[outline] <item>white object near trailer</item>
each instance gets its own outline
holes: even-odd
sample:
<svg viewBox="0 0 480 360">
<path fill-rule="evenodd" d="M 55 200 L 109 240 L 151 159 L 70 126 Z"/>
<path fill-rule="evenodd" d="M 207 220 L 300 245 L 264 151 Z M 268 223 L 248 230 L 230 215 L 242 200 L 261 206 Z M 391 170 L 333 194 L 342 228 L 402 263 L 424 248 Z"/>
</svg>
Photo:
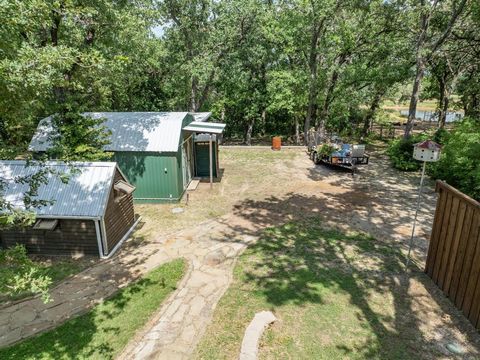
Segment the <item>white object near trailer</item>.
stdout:
<svg viewBox="0 0 480 360">
<path fill-rule="evenodd" d="M 414 159 L 421 161 L 428 162 L 434 162 L 439 160 L 441 146 L 438 144 L 430 140 L 423 141 L 425 142 L 418 143 L 414 145 L 414 151 L 413 155 Z"/>
<path fill-rule="evenodd" d="M 427 140 L 416 144 L 414 146 L 413 158 L 420 161 L 423 161 L 422 171 L 420 185 L 418 193 L 416 208 L 413 225 L 412 232 L 409 244 L 409 247 L 406 264 L 406 268 L 407 270 L 410 261 L 416 224 L 421 197 L 424 179 L 426 166 L 426 162 L 435 162 L 439 160 L 440 154 L 441 146 L 433 141 Z"/>
</svg>

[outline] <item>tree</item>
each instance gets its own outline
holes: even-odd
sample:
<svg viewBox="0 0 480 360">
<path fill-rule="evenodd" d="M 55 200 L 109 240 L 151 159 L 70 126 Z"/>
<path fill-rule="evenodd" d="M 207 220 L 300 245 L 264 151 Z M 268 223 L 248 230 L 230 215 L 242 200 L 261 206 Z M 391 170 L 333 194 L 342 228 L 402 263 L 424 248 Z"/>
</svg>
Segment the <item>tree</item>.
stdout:
<svg viewBox="0 0 480 360">
<path fill-rule="evenodd" d="M 414 11 L 419 12 L 419 24 L 415 39 L 416 43 L 415 47 L 416 67 L 416 71 L 410 101 L 408 117 L 404 134 L 405 139 L 409 137 L 413 128 L 413 123 L 416 116 L 417 105 L 419 98 L 421 83 L 424 76 L 427 64 L 431 59 L 441 48 L 450 35 L 459 18 L 464 11 L 467 0 L 455 0 L 443 2 L 436 0 L 431 2 L 424 0 L 420 0 Z M 432 19 L 437 26 L 431 26 Z M 444 15 L 446 11 L 449 15 Z"/>
</svg>

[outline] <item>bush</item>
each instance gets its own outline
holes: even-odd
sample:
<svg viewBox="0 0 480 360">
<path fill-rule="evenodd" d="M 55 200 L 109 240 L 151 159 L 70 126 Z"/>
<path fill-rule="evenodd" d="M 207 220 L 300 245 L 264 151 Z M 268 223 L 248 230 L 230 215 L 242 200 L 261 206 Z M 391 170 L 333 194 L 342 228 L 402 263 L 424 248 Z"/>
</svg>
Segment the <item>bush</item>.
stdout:
<svg viewBox="0 0 480 360">
<path fill-rule="evenodd" d="M 467 118 L 457 124 L 452 132 L 447 136 L 443 136 L 444 143 L 441 154 L 440 160 L 429 167 L 429 174 L 436 179 L 440 179 L 455 187 L 461 191 L 477 200 L 480 200 L 480 121 Z"/>
<path fill-rule="evenodd" d="M 421 162 L 414 159 L 413 156 L 413 148 L 414 144 L 423 141 L 427 139 L 427 134 L 417 134 L 412 136 L 407 139 L 402 138 L 393 140 L 391 141 L 387 150 L 387 154 L 389 155 L 391 162 L 394 168 L 405 171 L 414 171 L 420 169 L 422 164 Z"/>
<path fill-rule="evenodd" d="M 320 157 L 329 156 L 335 151 L 335 147 L 329 144 L 324 144 L 318 149 L 318 153 Z"/>
<path fill-rule="evenodd" d="M 49 301 L 48 289 L 52 281 L 50 277 L 44 274 L 42 267 L 33 262 L 27 255 L 25 247 L 21 245 L 16 246 L 8 249 L 0 249 L 0 295 L 5 296 L 13 296 L 26 293 L 41 294 L 42 298 L 45 302 Z"/>
</svg>

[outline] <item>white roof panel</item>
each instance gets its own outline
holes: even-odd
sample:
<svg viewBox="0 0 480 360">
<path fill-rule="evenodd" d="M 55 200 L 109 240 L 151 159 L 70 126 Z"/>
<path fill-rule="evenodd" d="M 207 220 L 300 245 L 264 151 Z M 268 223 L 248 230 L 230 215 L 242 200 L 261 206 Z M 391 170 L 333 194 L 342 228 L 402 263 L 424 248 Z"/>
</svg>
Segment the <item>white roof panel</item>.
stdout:
<svg viewBox="0 0 480 360">
<path fill-rule="evenodd" d="M 217 123 L 213 123 L 203 122 L 193 121 L 188 125 L 183 128 L 183 130 L 188 131 L 204 133 L 218 134 L 222 133 L 226 125 L 227 124 Z"/>
<path fill-rule="evenodd" d="M 179 144 L 184 119 L 190 114 L 186 112 L 93 112 L 83 114 L 95 118 L 106 118 L 104 125 L 111 131 L 111 143 L 105 146 L 104 150 L 109 151 L 141 151 L 164 152 L 177 152 Z M 29 146 L 29 151 L 45 151 L 51 146 L 49 139 L 53 131 L 51 123 L 51 117 L 47 117 L 40 122 Z M 192 116 L 189 117 L 193 120 Z"/>
<path fill-rule="evenodd" d="M 204 122 L 209 119 L 212 114 L 211 112 L 199 112 L 195 113 L 192 113 L 192 117 L 193 116 L 195 121 L 202 122 Z"/>
<path fill-rule="evenodd" d="M 36 199 L 54 201 L 51 205 L 43 206 L 35 210 L 38 217 L 77 217 L 98 218 L 103 216 L 114 177 L 116 166 L 116 162 L 91 162 L 67 164 L 63 162 L 48 161 L 43 165 L 55 173 L 48 173 L 48 182 L 40 186 Z M 0 161 L 0 178 L 5 184 L 2 195 L 6 200 L 19 209 L 24 209 L 24 194 L 29 188 L 27 184 L 20 184 L 16 181 L 20 177 L 30 176 L 45 168 L 38 162 L 33 162 L 27 166 L 25 161 L 15 160 L 11 161 Z M 57 174 L 69 174 L 69 182 L 64 184 Z"/>
</svg>

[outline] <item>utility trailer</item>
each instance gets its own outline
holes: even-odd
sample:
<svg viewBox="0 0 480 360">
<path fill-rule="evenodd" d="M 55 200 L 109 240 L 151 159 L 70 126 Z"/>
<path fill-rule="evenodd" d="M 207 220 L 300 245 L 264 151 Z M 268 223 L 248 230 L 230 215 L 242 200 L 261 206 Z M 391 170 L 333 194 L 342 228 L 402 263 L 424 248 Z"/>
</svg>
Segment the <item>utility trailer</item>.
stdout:
<svg viewBox="0 0 480 360">
<path fill-rule="evenodd" d="M 369 157 L 365 152 L 365 145 L 357 144 L 343 144 L 337 137 L 333 137 L 332 141 L 330 141 L 318 144 L 309 144 L 308 149 L 307 150 L 311 159 L 316 165 L 321 163 L 349 170 L 354 174 L 358 166 L 369 164 Z"/>
</svg>

